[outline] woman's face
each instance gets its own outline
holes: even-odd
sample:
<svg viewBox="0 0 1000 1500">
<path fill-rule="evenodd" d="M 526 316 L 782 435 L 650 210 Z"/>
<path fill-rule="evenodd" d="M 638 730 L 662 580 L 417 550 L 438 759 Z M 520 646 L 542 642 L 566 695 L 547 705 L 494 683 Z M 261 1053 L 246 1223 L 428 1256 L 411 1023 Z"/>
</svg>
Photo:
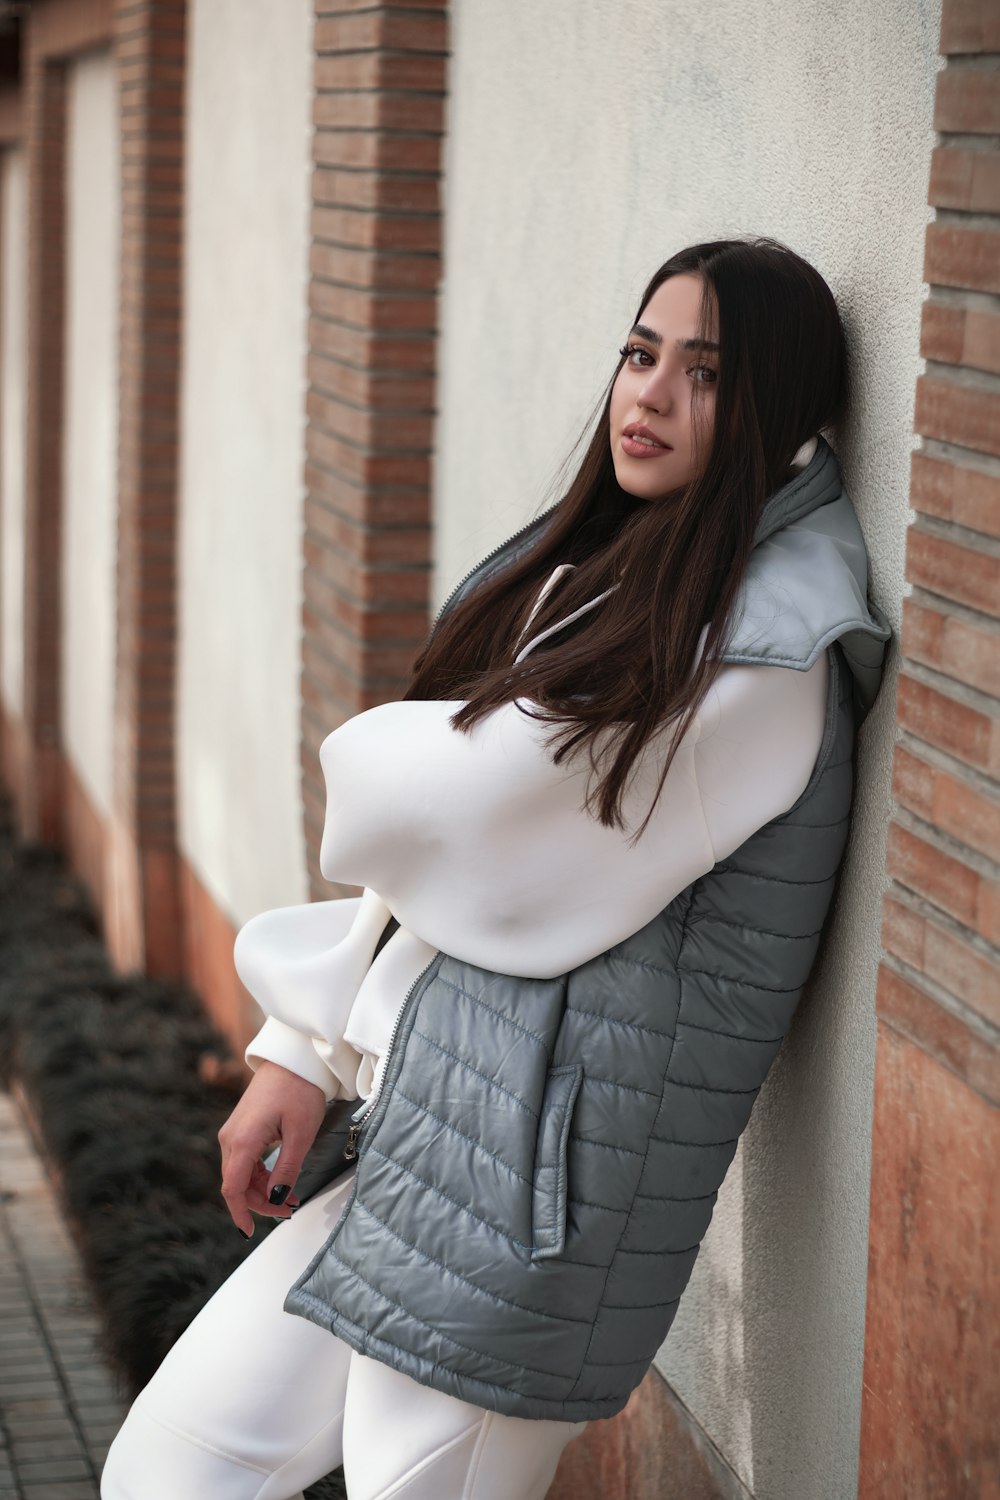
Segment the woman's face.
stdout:
<svg viewBox="0 0 1000 1500">
<path fill-rule="evenodd" d="M 610 411 L 610 437 L 613 462 L 618 483 L 628 493 L 640 499 L 658 500 L 692 480 L 709 448 L 715 417 L 715 388 L 718 378 L 718 336 L 714 312 L 706 344 L 699 341 L 698 330 L 703 279 L 691 273 L 671 277 L 654 292 L 627 340 L 625 361 L 612 388 Z M 695 431 L 696 405 L 700 451 L 696 454 Z"/>
</svg>

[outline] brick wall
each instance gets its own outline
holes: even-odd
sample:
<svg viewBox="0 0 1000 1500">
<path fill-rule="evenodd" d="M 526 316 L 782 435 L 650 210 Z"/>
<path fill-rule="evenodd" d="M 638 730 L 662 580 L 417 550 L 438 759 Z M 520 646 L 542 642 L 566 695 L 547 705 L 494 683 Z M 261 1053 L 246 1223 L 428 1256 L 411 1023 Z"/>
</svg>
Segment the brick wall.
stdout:
<svg viewBox="0 0 1000 1500">
<path fill-rule="evenodd" d="M 66 77 L 64 59 L 54 50 L 54 23 L 43 5 L 29 17 L 23 74 L 28 184 L 28 271 L 25 486 L 24 657 L 23 698 L 25 750 L 16 791 L 21 827 L 29 835 L 56 842 L 62 834 L 61 775 L 59 770 L 61 482 L 63 406 Z"/>
<path fill-rule="evenodd" d="M 176 870 L 173 722 L 175 610 L 176 417 L 179 374 L 184 51 L 186 0 L 36 0 L 26 19 L 22 64 L 23 116 L 27 157 L 29 247 L 24 624 L 24 717 L 21 725 L 5 725 L 5 762 L 23 833 L 62 845 L 91 888 L 113 955 L 121 967 L 176 973 L 182 955 Z M 119 69 L 123 172 L 121 279 L 114 804 L 110 826 L 104 827 L 60 745 L 61 659 L 62 438 L 64 423 L 66 73 L 73 58 L 89 49 L 113 46 Z"/>
<path fill-rule="evenodd" d="M 114 45 L 119 77 L 122 156 L 122 260 L 119 380 L 118 524 L 114 800 L 104 904 L 109 945 L 119 966 L 143 968 L 148 974 L 176 974 L 184 963 L 176 846 L 175 725 L 178 412 L 181 371 L 183 212 L 184 96 L 187 37 L 187 0 L 115 0 Z"/>
<path fill-rule="evenodd" d="M 402 7 L 373 6 L 354 0 L 316 0 L 315 122 L 308 376 L 302 686 L 302 779 L 310 880 L 313 896 L 330 896 L 330 887 L 318 877 L 318 851 L 326 799 L 317 754 L 324 736 L 348 716 L 399 695 L 426 631 L 430 555 L 430 477 L 441 221 L 439 194 L 447 52 L 447 3 L 425 0 Z"/>
<path fill-rule="evenodd" d="M 921 350 L 928 364 L 916 387 L 915 429 L 923 439 L 913 457 L 907 571 L 913 592 L 904 602 L 893 787 L 898 807 L 889 830 L 887 868 L 892 881 L 882 909 L 884 958 L 879 978 L 869 1277 L 859 1495 L 997 1496 L 1000 1455 L 996 1430 L 1000 1215 L 994 1180 L 1000 1139 L 1000 330 L 1000 10 L 992 0 L 944 0 L 940 45 L 947 65 L 939 75 L 934 124 L 941 134 L 931 162 L 930 201 L 937 211 L 926 233 L 925 276 L 931 290 L 923 311 Z"/>
</svg>

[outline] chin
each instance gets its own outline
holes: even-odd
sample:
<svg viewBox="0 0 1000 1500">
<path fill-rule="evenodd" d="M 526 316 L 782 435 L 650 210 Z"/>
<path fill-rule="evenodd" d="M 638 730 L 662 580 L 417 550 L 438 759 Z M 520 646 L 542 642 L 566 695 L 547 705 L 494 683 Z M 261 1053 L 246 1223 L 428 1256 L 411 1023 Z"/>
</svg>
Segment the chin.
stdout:
<svg viewBox="0 0 1000 1500">
<path fill-rule="evenodd" d="M 621 490 L 635 499 L 652 502 L 668 499 L 682 491 L 688 481 L 687 477 L 676 478 L 671 476 L 669 482 L 654 485 L 650 482 L 643 482 L 642 478 L 627 474 L 621 474 L 616 471 L 616 479 Z"/>
</svg>

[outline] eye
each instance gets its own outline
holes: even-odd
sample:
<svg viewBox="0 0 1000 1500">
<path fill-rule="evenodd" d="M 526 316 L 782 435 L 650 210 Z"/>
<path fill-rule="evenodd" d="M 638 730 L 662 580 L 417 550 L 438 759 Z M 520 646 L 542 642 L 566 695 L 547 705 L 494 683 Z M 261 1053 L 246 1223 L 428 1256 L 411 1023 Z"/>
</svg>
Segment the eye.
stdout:
<svg viewBox="0 0 1000 1500">
<path fill-rule="evenodd" d="M 650 352 L 641 345 L 627 344 L 620 348 L 619 352 L 626 363 L 638 368 L 647 368 L 656 362 Z"/>
<path fill-rule="evenodd" d="M 711 366 L 700 365 L 694 368 L 693 372 L 699 383 L 710 384 L 716 383 L 718 378 L 718 372 Z"/>
</svg>

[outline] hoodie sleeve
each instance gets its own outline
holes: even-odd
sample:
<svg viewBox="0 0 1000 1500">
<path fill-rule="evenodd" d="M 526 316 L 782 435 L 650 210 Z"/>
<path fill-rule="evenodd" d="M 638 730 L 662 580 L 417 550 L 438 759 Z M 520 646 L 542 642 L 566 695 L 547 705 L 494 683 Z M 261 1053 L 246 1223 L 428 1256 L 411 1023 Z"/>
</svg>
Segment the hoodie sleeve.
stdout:
<svg viewBox="0 0 1000 1500">
<path fill-rule="evenodd" d="M 636 842 L 630 840 L 649 806 L 662 765 L 664 742 L 646 748 L 625 798 L 626 830 L 604 828 L 583 807 L 585 769 L 553 765 L 545 743 L 545 726 L 507 704 L 464 736 L 448 723 L 458 704 L 409 701 L 385 705 L 349 721 L 325 741 L 320 754 L 329 792 L 320 865 L 326 878 L 367 886 L 363 897 L 293 906 L 262 913 L 240 929 L 234 952 L 238 973 L 269 1018 L 246 1052 L 251 1067 L 266 1057 L 317 1083 L 328 1099 L 367 1095 L 406 984 L 439 950 L 494 972 L 546 978 L 578 966 L 637 931 L 682 890 L 796 801 L 808 783 L 823 740 L 828 664 L 824 653 L 808 672 L 763 665 L 723 669 L 679 747 L 648 828 Z M 402 927 L 374 958 L 380 935 L 393 915 Z"/>
<path fill-rule="evenodd" d="M 371 887 L 404 928 L 434 949 L 497 972 L 545 978 L 559 975 L 604 951 L 645 925 L 678 893 L 796 801 L 807 785 L 823 736 L 827 675 L 825 653 L 809 671 L 764 666 L 724 667 L 680 744 L 650 822 L 638 841 L 632 838 L 649 808 L 662 767 L 667 739 L 654 737 L 640 758 L 625 796 L 625 830 L 604 827 L 583 808 L 590 763 L 582 756 L 554 766 L 546 741 L 551 728 L 507 703 L 464 734 L 449 725 L 458 702 L 409 700 L 380 706 L 350 720 L 325 740 L 320 752 L 327 788 L 327 811 L 320 860 L 325 878 Z"/>
<path fill-rule="evenodd" d="M 253 918 L 240 929 L 234 945 L 234 963 L 239 976 L 268 1018 L 247 1049 L 246 1060 L 253 1069 L 263 1059 L 274 1061 L 321 1087 L 327 1099 L 356 1097 L 361 1054 L 344 1040 L 344 1031 L 358 991 L 370 967 L 380 937 L 392 914 L 376 893 L 367 889 L 361 897 L 318 902 L 272 909 Z"/>
</svg>

